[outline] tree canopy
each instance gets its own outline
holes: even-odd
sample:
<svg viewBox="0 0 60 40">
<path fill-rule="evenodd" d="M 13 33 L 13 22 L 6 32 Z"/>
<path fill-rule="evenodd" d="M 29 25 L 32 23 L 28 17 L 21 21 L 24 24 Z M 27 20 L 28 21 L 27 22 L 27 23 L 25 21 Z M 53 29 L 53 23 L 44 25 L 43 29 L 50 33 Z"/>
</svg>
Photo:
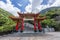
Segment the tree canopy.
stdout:
<svg viewBox="0 0 60 40">
<path fill-rule="evenodd" d="M 15 22 L 10 19 L 9 16 L 13 15 L 12 14 L 0 8 L 0 32 L 8 31 L 12 30 L 15 24 Z"/>
</svg>

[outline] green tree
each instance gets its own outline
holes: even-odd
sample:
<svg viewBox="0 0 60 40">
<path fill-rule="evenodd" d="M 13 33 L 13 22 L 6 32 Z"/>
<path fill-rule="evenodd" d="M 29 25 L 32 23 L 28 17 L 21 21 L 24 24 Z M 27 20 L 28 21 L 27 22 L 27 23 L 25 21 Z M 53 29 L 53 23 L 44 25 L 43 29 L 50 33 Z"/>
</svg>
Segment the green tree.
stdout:
<svg viewBox="0 0 60 40">
<path fill-rule="evenodd" d="M 15 26 L 15 22 L 8 17 L 10 16 L 14 16 L 12 14 L 0 8 L 0 32 L 9 31 L 13 30 L 14 26 Z"/>
</svg>

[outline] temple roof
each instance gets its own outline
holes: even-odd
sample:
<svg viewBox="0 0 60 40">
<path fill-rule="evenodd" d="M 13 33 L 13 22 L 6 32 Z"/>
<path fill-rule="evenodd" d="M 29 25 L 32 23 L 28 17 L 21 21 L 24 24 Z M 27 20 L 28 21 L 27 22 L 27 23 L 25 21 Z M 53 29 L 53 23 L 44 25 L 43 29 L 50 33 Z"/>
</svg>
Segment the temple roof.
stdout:
<svg viewBox="0 0 60 40">
<path fill-rule="evenodd" d="M 40 20 L 41 21 L 47 18 L 45 17 L 47 16 L 41 17 L 37 17 L 39 16 L 39 12 L 38 14 L 30 14 L 32 13 L 23 14 L 18 12 L 19 16 L 19 17 L 12 16 L 8 17 L 15 21 L 22 20 L 24 17 L 24 20 L 34 20 L 34 16 L 36 20 Z M 26 18 L 27 17 L 29 18 Z"/>
<path fill-rule="evenodd" d="M 23 18 L 12 16 L 10 16 L 8 17 L 15 21 L 21 20 Z"/>
<path fill-rule="evenodd" d="M 21 20 L 24 18 L 17 17 L 10 16 L 11 19 L 15 21 Z M 40 18 L 36 18 L 36 20 L 40 20 L 41 21 L 45 19 L 46 19 L 46 17 L 42 17 Z M 30 19 L 27 19 L 25 17 L 24 20 L 34 20 L 34 18 Z"/>
<path fill-rule="evenodd" d="M 25 16 L 30 17 L 28 16 L 32 17 L 36 17 L 41 13 L 35 13 L 37 14 L 33 13 L 21 13 L 17 12 L 20 17 L 27 17 Z"/>
</svg>

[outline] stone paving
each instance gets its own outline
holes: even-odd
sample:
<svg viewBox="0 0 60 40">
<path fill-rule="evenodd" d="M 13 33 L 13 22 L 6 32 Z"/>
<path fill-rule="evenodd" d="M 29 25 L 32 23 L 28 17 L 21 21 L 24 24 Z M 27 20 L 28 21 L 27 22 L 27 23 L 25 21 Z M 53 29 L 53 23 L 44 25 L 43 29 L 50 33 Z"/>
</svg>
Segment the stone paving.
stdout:
<svg viewBox="0 0 60 40">
<path fill-rule="evenodd" d="M 48 33 L 43 34 L 41 33 L 15 33 L 6 35 L 0 36 L 0 40 L 60 40 L 60 32 L 50 32 Z"/>
</svg>

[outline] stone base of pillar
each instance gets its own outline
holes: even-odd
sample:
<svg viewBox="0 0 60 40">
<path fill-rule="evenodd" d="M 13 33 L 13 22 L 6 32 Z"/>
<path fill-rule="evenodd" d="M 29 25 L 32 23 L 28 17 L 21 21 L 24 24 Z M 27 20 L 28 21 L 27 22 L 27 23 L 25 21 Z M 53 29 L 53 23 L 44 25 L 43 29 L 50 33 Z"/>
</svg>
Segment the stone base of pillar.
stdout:
<svg viewBox="0 0 60 40">
<path fill-rule="evenodd" d="M 42 30 L 39 30 L 39 32 L 42 32 Z"/>
<path fill-rule="evenodd" d="M 19 31 L 22 33 L 23 31 L 24 30 Z"/>
<path fill-rule="evenodd" d="M 37 30 L 34 30 L 34 32 L 37 32 Z"/>
</svg>

